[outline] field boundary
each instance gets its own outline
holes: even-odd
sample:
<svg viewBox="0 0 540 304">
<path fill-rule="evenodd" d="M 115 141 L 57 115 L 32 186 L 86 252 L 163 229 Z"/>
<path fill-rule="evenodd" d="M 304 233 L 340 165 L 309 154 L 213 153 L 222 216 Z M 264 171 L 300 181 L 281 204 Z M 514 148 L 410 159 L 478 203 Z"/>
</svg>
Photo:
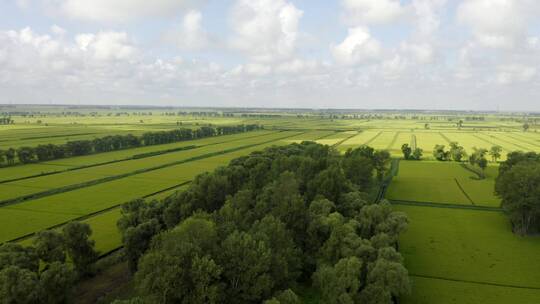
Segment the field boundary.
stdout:
<svg viewBox="0 0 540 304">
<path fill-rule="evenodd" d="M 89 168 L 116 163 L 132 160 L 145 158 L 154 156 L 176 152 L 184 150 L 185 149 L 175 150 L 176 149 L 188 147 L 194 147 L 190 149 L 200 148 L 224 143 L 233 142 L 241 139 L 234 139 L 232 140 L 209 144 L 203 145 L 194 145 L 181 147 L 162 150 L 158 150 L 154 152 L 141 153 L 132 155 L 132 156 L 120 159 L 103 162 L 89 165 L 85 165 L 81 166 L 71 167 L 64 170 L 52 171 L 23 177 L 5 180 L 0 181 L 0 184 L 19 181 L 39 177 L 46 176 Z M 266 134 L 259 134 L 254 136 L 250 136 L 242 139 L 254 138 L 267 135 L 279 133 L 277 132 L 271 132 Z M 45 162 L 38 162 L 32 164 L 43 164 L 49 166 L 56 166 L 65 167 L 68 165 L 52 164 L 48 164 Z M 23 166 L 26 164 L 19 164 L 15 166 L 3 167 L 1 168 L 10 168 L 18 166 Z M 156 154 L 142 157 L 139 155 L 145 154 L 149 154 L 152 153 L 158 153 Z M 181 141 L 177 143 L 184 143 L 190 141 Z M 95 153 L 90 155 L 103 154 L 101 153 Z M 129 149 L 116 150 L 119 151 L 124 151 Z M 230 135 L 236 135 L 235 133 Z M 110 152 L 116 152 L 115 150 Z M 206 139 L 211 137 L 207 137 Z"/>
<path fill-rule="evenodd" d="M 468 280 L 455 279 L 442 277 L 438 276 L 423 275 L 417 274 L 409 274 L 409 276 L 424 278 L 448 281 L 465 283 L 483 285 L 495 286 L 499 287 L 512 288 L 523 289 L 540 290 L 540 287 L 529 286 L 525 286 L 509 284 L 495 283 L 478 281 Z"/>
<path fill-rule="evenodd" d="M 496 144 L 489 140 L 482 138 L 475 134 L 472 134 L 474 137 L 487 143 L 494 146 L 499 146 L 501 145 Z M 500 147 L 505 151 L 507 152 L 511 152 L 512 151 L 503 146 Z"/>
<path fill-rule="evenodd" d="M 459 182 L 457 178 L 454 178 L 454 182 L 455 181 L 457 185 L 460 190 L 469 201 L 472 205 L 475 205 L 474 201 L 472 199 L 464 189 Z"/>
<path fill-rule="evenodd" d="M 471 205 L 447 203 L 425 202 L 419 201 L 397 200 L 389 200 L 392 204 L 401 205 L 419 206 L 424 207 L 446 208 L 447 209 L 465 209 L 481 211 L 499 212 L 503 212 L 503 209 L 498 207 L 492 207 L 477 205 Z"/>
<path fill-rule="evenodd" d="M 380 131 L 370 139 L 363 143 L 363 145 L 368 145 L 375 140 L 381 135 L 383 131 Z"/>
<path fill-rule="evenodd" d="M 354 137 L 360 134 L 360 132 L 356 132 L 356 133 L 343 139 L 332 145 L 330 146 L 333 147 L 337 147 L 353 137 Z M 327 137 L 326 135 L 325 137 Z M 321 139 L 320 137 L 319 139 Z"/>
<path fill-rule="evenodd" d="M 396 142 L 398 138 L 401 133 L 401 131 L 397 131 L 392 139 L 392 140 L 388 145 L 386 148 L 387 150 L 391 150 L 391 149 L 394 145 Z"/>
<path fill-rule="evenodd" d="M 16 204 L 44 197 L 67 192 L 100 184 L 128 177 L 161 169 L 206 158 L 230 153 L 270 143 L 303 134 L 306 133 L 294 134 L 279 138 L 259 143 L 246 145 L 220 151 L 205 154 L 169 163 L 163 164 L 158 166 L 141 169 L 118 175 L 106 177 L 82 183 L 69 185 L 68 186 L 51 189 L 12 199 L 0 201 L 0 207 Z"/>
<path fill-rule="evenodd" d="M 446 140 L 448 144 L 452 143 L 452 141 L 442 132 L 438 132 L 441 137 L 445 140 Z"/>
</svg>

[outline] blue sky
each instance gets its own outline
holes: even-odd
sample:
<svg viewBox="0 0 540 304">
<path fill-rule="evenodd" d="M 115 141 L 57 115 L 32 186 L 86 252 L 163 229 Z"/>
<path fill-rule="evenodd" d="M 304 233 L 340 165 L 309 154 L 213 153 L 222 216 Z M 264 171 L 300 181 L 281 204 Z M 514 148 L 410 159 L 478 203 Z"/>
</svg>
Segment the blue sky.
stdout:
<svg viewBox="0 0 540 304">
<path fill-rule="evenodd" d="M 532 0 L 344 0 L 334 1 L 312 0 L 151 0 L 0 0 L 0 103 L 138 104 L 143 105 L 287 107 L 324 108 L 378 108 L 500 110 L 540 111 L 540 2 Z"/>
</svg>

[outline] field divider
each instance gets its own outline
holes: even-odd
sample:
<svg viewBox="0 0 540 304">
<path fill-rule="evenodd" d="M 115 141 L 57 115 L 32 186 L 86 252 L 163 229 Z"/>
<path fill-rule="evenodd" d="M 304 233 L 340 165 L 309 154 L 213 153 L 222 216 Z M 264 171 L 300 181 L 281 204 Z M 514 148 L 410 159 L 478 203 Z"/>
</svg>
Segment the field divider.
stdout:
<svg viewBox="0 0 540 304">
<path fill-rule="evenodd" d="M 467 193 L 464 189 L 459 182 L 457 178 L 454 178 L 454 182 L 455 181 L 457 185 L 460 190 L 469 201 L 472 205 L 475 205 L 474 201 L 472 199 Z"/>
<path fill-rule="evenodd" d="M 353 137 L 357 136 L 360 133 L 358 132 L 357 132 L 352 135 L 345 138 L 330 146 L 336 148 L 337 147 Z"/>
<path fill-rule="evenodd" d="M 522 134 L 515 132 L 508 132 L 508 134 L 504 134 L 507 136 L 513 139 L 518 141 L 522 141 L 528 144 L 533 146 L 540 147 L 540 140 L 536 140 L 522 135 Z"/>
<path fill-rule="evenodd" d="M 437 276 L 426 275 L 416 274 L 411 274 L 410 272 L 409 276 L 424 278 L 428 279 L 432 279 L 448 281 L 473 284 L 485 285 L 501 287 L 510 288 L 527 289 L 536 290 L 540 290 L 540 287 L 530 286 L 526 286 L 509 284 L 495 283 L 479 281 L 467 280 L 449 278 Z"/>
<path fill-rule="evenodd" d="M 502 138 L 498 137 L 497 136 L 488 134 L 488 136 L 492 138 L 506 143 L 517 147 L 520 149 L 523 149 L 523 151 L 529 151 L 530 149 L 523 146 L 519 144 L 515 143 L 512 142 Z"/>
<path fill-rule="evenodd" d="M 386 148 L 387 150 L 391 150 L 391 149 L 396 142 L 398 138 L 401 133 L 401 131 L 397 131 L 394 136 L 392 140 L 388 145 Z"/>
<path fill-rule="evenodd" d="M 274 134 L 277 132 L 269 132 L 271 133 L 260 134 L 239 139 L 235 139 L 226 141 L 203 145 L 194 145 L 175 148 L 160 150 L 153 152 L 142 153 L 133 155 L 125 158 L 114 160 L 93 164 L 67 168 L 68 169 L 42 173 L 23 177 L 0 181 L 0 184 L 19 181 L 28 179 L 33 178 L 52 175 L 62 173 L 84 169 L 117 163 L 138 159 L 161 155 L 186 150 L 201 148 L 214 145 L 232 142 L 239 140 L 249 139 L 272 134 Z M 65 167 L 68 165 L 52 164 L 48 164 L 44 162 L 43 164 L 49 166 L 58 166 Z M 96 153 L 91 155 L 102 154 L 100 153 Z M 241 134 L 240 132 L 235 134 Z M 186 140 L 181 142 L 187 142 Z M 122 151 L 121 149 L 116 151 Z"/>
<path fill-rule="evenodd" d="M 124 202 L 95 212 L 83 215 L 79 217 L 75 218 L 69 220 L 46 228 L 39 231 L 49 230 L 55 229 L 63 226 L 73 221 L 82 221 L 99 215 L 116 209 L 128 202 Z M 192 179 L 160 190 L 140 197 L 143 199 L 174 189 L 192 183 Z M 37 234 L 40 231 L 36 232 L 33 232 L 16 238 L 3 243 L 10 243 L 22 241 L 26 239 L 30 238 Z M 113 249 L 117 250 L 118 248 Z"/>
<path fill-rule="evenodd" d="M 494 143 L 489 140 L 479 137 L 477 134 L 472 134 L 474 137 L 485 142 L 490 144 L 494 146 L 500 146 L 500 145 Z M 505 151 L 507 152 L 511 152 L 512 151 L 503 146 L 500 147 Z"/>
<path fill-rule="evenodd" d="M 389 200 L 392 204 L 401 205 L 428 207 L 444 208 L 451 209 L 465 209 L 482 211 L 499 212 L 503 212 L 503 209 L 498 207 L 492 207 L 476 205 L 470 205 L 447 203 L 425 202 L 418 201 L 396 200 Z"/>
<path fill-rule="evenodd" d="M 449 144 L 453 142 L 444 134 L 445 133 L 440 132 L 438 132 L 441 137 Z"/>
<path fill-rule="evenodd" d="M 153 167 L 141 169 L 122 174 L 110 176 L 85 182 L 52 189 L 2 201 L 0 201 L 0 207 L 16 204 L 44 197 L 67 192 L 100 184 L 128 177 L 161 169 L 206 158 L 230 153 L 274 142 L 303 134 L 304 133 L 294 134 L 259 143 L 246 145 L 219 151 L 209 153 L 181 160 L 168 163 Z"/>
<path fill-rule="evenodd" d="M 383 131 L 379 131 L 377 134 L 370 139 L 363 143 L 363 145 L 368 145 L 375 140 L 381 135 Z"/>
</svg>

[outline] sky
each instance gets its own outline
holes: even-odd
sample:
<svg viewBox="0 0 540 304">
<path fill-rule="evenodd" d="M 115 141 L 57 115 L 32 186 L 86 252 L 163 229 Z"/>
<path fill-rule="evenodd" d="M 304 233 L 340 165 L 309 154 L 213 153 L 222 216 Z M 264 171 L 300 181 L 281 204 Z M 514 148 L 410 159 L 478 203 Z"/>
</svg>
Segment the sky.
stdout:
<svg viewBox="0 0 540 304">
<path fill-rule="evenodd" d="M 198 0 L 0 0 L 0 104 L 72 104 L 237 107 L 400 109 L 540 111 L 540 1 L 532 0 Z"/>
</svg>

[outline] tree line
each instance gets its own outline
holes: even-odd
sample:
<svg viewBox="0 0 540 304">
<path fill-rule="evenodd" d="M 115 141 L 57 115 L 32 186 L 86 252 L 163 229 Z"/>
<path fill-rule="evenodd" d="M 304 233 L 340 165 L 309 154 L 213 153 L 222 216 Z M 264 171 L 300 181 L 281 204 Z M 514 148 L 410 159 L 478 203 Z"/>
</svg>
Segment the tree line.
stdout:
<svg viewBox="0 0 540 304">
<path fill-rule="evenodd" d="M 9 117 L 0 117 L 0 125 L 5 125 L 14 124 L 14 120 Z"/>
<path fill-rule="evenodd" d="M 0 246 L 0 303 L 50 304 L 69 303 L 72 298 L 73 285 L 80 279 L 92 273 L 92 266 L 98 256 L 94 248 L 94 242 L 88 238 L 93 234 L 88 224 L 77 222 L 71 222 L 64 226 L 61 231 L 49 230 L 39 232 L 33 240 L 32 246 L 25 246 L 15 243 L 6 243 Z"/>
<path fill-rule="evenodd" d="M 83 140 L 69 141 L 64 144 L 44 144 L 33 147 L 21 147 L 17 149 L 11 148 L 4 150 L 0 150 L 0 166 L 10 165 L 14 165 L 17 159 L 22 164 L 58 159 L 67 157 L 87 155 L 89 154 L 107 152 L 137 147 L 170 143 L 214 136 L 225 135 L 246 132 L 261 129 L 261 125 L 252 125 L 222 126 L 214 127 L 204 126 L 194 130 L 183 128 L 168 131 L 148 132 L 138 136 L 132 134 L 107 136 L 90 140 Z"/>
<path fill-rule="evenodd" d="M 532 152 L 513 152 L 508 154 L 507 160 L 501 163 L 499 169 L 499 174 L 496 180 L 495 191 L 502 201 L 502 207 L 508 215 L 515 233 L 523 235 L 540 233 L 540 154 Z"/>
<path fill-rule="evenodd" d="M 278 147 L 271 147 L 231 161 L 228 166 L 197 176 L 188 189 L 164 200 L 147 203 L 137 199 L 122 206 L 122 216 L 118 222 L 129 266 L 133 272 L 137 297 L 131 300 L 116 303 L 302 303 L 294 290 L 299 286 L 311 286 L 317 290 L 323 303 L 392 303 L 393 299 L 409 292 L 410 283 L 403 259 L 396 247 L 399 234 L 407 228 L 408 220 L 404 213 L 393 211 L 391 205 L 385 201 L 374 203 L 372 194 L 387 171 L 390 159 L 389 153 L 364 146 L 341 155 L 332 148 L 311 142 Z"/>
</svg>

